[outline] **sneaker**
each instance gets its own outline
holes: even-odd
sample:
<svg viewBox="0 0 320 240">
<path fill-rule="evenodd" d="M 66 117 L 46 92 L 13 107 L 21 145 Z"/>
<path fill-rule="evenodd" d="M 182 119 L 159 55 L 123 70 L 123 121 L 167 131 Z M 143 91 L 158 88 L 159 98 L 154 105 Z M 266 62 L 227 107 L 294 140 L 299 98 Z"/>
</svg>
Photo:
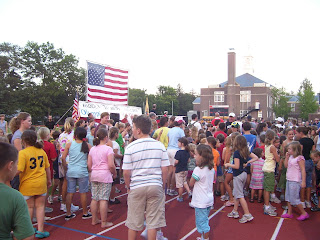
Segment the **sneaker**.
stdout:
<svg viewBox="0 0 320 240">
<path fill-rule="evenodd" d="M 313 194 L 311 198 L 311 199 L 315 206 L 316 205 L 317 207 L 318 203 L 318 196 L 314 194 Z"/>
<path fill-rule="evenodd" d="M 110 198 L 109 203 L 110 205 L 119 204 L 121 203 L 120 200 L 119 201 L 116 197 L 114 201 L 113 202 Z"/>
<path fill-rule="evenodd" d="M 286 205 L 285 205 L 281 207 L 285 210 L 288 210 L 288 206 Z"/>
<path fill-rule="evenodd" d="M 120 178 L 120 184 L 124 184 L 125 183 L 124 178 Z"/>
<path fill-rule="evenodd" d="M 270 197 L 270 202 L 273 202 L 278 204 L 282 202 L 275 196 L 276 197 Z"/>
<path fill-rule="evenodd" d="M 68 216 L 67 214 L 65 217 L 66 222 L 67 221 L 77 216 L 73 213 L 72 214 Z"/>
<path fill-rule="evenodd" d="M 283 214 L 282 213 L 281 218 L 291 218 L 289 219 L 293 218 L 293 214 L 291 214 L 285 213 L 287 214 Z"/>
<path fill-rule="evenodd" d="M 50 233 L 45 231 L 44 232 L 36 231 L 36 235 L 35 236 L 40 239 L 49 237 L 50 235 Z"/>
<path fill-rule="evenodd" d="M 172 190 L 170 191 L 172 195 L 170 196 L 177 196 L 178 194 L 179 193 L 175 190 Z"/>
<path fill-rule="evenodd" d="M 62 196 L 58 196 L 58 201 L 61 202 L 62 202 Z"/>
<path fill-rule="evenodd" d="M 304 215 L 300 215 L 297 219 L 297 220 L 302 221 L 303 221 L 309 218 L 309 214 L 307 213 Z"/>
<path fill-rule="evenodd" d="M 276 210 L 274 210 L 270 207 L 268 208 L 264 207 L 264 214 L 271 216 L 277 216 L 277 213 L 274 211 Z"/>
<path fill-rule="evenodd" d="M 178 197 L 177 200 L 179 202 L 183 202 L 183 197 Z"/>
<path fill-rule="evenodd" d="M 53 208 L 45 207 L 45 213 L 49 213 L 53 212 Z"/>
<path fill-rule="evenodd" d="M 228 200 L 224 205 L 227 207 L 233 206 L 234 204 L 235 203 Z"/>
<path fill-rule="evenodd" d="M 215 195 L 217 196 L 221 196 L 221 192 L 219 191 L 215 191 Z"/>
<path fill-rule="evenodd" d="M 307 201 L 305 201 L 306 208 L 311 208 L 312 206 L 311 207 L 311 202 Z"/>
<path fill-rule="evenodd" d="M 49 194 L 48 200 L 47 200 L 49 204 L 53 204 L 53 197 L 50 195 Z"/>
<path fill-rule="evenodd" d="M 228 201 L 229 199 L 230 198 L 226 195 L 222 195 L 220 198 L 221 201 Z"/>
<path fill-rule="evenodd" d="M 82 219 L 88 219 L 92 218 L 92 214 L 88 212 L 86 215 L 82 215 Z"/>
<path fill-rule="evenodd" d="M 306 209 L 306 205 L 305 202 L 301 202 L 301 203 L 304 209 L 305 207 Z"/>
<path fill-rule="evenodd" d="M 239 218 L 239 223 L 245 223 L 253 220 L 255 218 L 250 214 L 245 214 L 240 220 Z"/>
<path fill-rule="evenodd" d="M 60 210 L 66 212 L 66 204 L 61 203 Z"/>
<path fill-rule="evenodd" d="M 314 207 L 313 208 L 312 206 L 311 211 L 316 212 L 320 211 L 320 208 L 317 206 Z"/>
<path fill-rule="evenodd" d="M 79 210 L 79 206 L 78 206 L 71 204 L 71 211 L 74 212 Z"/>
<path fill-rule="evenodd" d="M 192 194 L 191 190 L 188 194 L 188 197 L 191 198 L 192 198 Z"/>
<path fill-rule="evenodd" d="M 233 210 L 231 210 L 233 211 L 229 213 L 226 215 L 230 218 L 236 218 L 234 219 L 239 218 L 239 216 L 238 212 L 237 212 Z"/>
<path fill-rule="evenodd" d="M 273 206 L 269 203 L 270 208 L 275 211 L 277 210 L 277 208 Z"/>
<path fill-rule="evenodd" d="M 168 238 L 164 237 L 162 232 L 160 229 L 158 232 L 157 230 L 156 240 L 168 240 Z"/>
</svg>

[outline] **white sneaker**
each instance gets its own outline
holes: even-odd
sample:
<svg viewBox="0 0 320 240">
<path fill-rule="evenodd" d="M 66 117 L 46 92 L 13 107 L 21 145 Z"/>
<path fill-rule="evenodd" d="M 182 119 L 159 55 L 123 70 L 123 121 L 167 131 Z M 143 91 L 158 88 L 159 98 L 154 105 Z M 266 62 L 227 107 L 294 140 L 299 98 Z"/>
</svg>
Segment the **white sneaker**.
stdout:
<svg viewBox="0 0 320 240">
<path fill-rule="evenodd" d="M 53 198 L 50 194 L 48 198 L 48 203 L 51 204 L 53 204 Z"/>
<path fill-rule="evenodd" d="M 162 232 L 161 231 L 160 229 L 158 232 L 157 230 L 156 240 L 168 240 L 168 238 L 164 237 Z"/>
<path fill-rule="evenodd" d="M 72 212 L 77 211 L 79 210 L 79 206 L 78 206 L 71 204 L 71 210 Z"/>
<path fill-rule="evenodd" d="M 307 201 L 305 201 L 306 208 L 311 208 L 312 206 L 311 207 L 311 202 Z"/>
<path fill-rule="evenodd" d="M 305 202 L 301 202 L 301 203 L 304 209 L 305 207 L 306 209 L 306 203 Z"/>
<path fill-rule="evenodd" d="M 270 197 L 270 202 L 273 202 L 278 204 L 282 202 L 275 196 L 276 197 Z"/>
<path fill-rule="evenodd" d="M 66 212 L 66 204 L 61 203 L 60 210 Z"/>
</svg>

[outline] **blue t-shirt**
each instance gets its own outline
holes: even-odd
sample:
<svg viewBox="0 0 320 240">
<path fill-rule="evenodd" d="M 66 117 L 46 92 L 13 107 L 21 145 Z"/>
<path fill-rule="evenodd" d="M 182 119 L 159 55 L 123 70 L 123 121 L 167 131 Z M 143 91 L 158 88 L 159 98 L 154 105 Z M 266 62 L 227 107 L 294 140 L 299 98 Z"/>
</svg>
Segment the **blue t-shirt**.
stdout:
<svg viewBox="0 0 320 240">
<path fill-rule="evenodd" d="M 11 140 L 11 144 L 14 144 L 14 140 L 17 139 L 21 139 L 22 133 L 19 129 L 15 131 L 13 135 Z"/>
<path fill-rule="evenodd" d="M 233 176 L 237 176 L 241 174 L 241 173 L 245 171 L 244 167 L 243 166 L 246 162 L 247 164 L 247 162 L 249 158 L 245 159 L 241 156 L 239 150 L 237 150 L 234 152 L 233 159 L 238 158 L 240 160 L 240 164 L 239 169 L 233 169 Z"/>
<path fill-rule="evenodd" d="M 68 166 L 67 177 L 74 178 L 81 178 L 86 177 L 90 174 L 88 174 L 87 164 L 88 154 L 86 153 L 81 152 L 82 143 L 78 143 L 74 141 L 72 141 L 69 151 L 69 161 Z"/>
<path fill-rule="evenodd" d="M 167 149 L 171 149 L 180 150 L 180 148 L 178 146 L 178 141 L 180 138 L 185 136 L 184 131 L 179 127 L 174 127 L 169 130 L 168 135 L 169 140 L 168 147 Z"/>
<path fill-rule="evenodd" d="M 249 149 L 250 154 L 252 151 L 256 146 L 257 139 L 255 135 L 251 134 L 244 134 L 243 136 L 245 137 L 247 141 L 247 145 Z"/>
<path fill-rule="evenodd" d="M 178 173 L 184 171 L 188 171 L 188 161 L 190 157 L 190 155 L 188 151 L 184 150 L 178 150 L 175 155 L 175 159 L 179 161 L 177 165 L 176 164 L 176 169 L 175 173 Z"/>
</svg>

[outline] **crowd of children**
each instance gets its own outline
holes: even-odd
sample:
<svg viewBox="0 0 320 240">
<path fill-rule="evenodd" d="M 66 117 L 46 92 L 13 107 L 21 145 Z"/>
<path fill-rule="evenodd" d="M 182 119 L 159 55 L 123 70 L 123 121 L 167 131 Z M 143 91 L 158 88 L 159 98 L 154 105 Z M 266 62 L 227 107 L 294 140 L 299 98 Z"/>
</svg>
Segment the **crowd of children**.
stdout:
<svg viewBox="0 0 320 240">
<path fill-rule="evenodd" d="M 209 221 L 209 213 L 214 204 L 214 195 L 220 196 L 221 201 L 225 201 L 225 207 L 233 207 L 226 217 L 239 218 L 240 224 L 252 221 L 254 217 L 249 210 L 250 206 L 255 200 L 262 205 L 264 215 L 277 216 L 276 208 L 270 203 L 288 202 L 283 206 L 287 211 L 280 217 L 293 219 L 293 207 L 297 207 L 299 214 L 297 220 L 306 220 L 310 216 L 304 209 L 309 208 L 314 212 L 320 211 L 320 159 L 318 130 L 303 126 L 282 129 L 262 123 L 255 128 L 249 121 L 227 123 L 216 121 L 217 129 L 210 123 L 206 129 L 199 129 L 193 124 L 186 127 L 184 120 L 173 121 L 170 127 L 168 117 L 161 117 L 158 130 L 155 125 L 150 131 L 150 136 L 162 143 L 167 150 L 170 164 L 168 177 L 165 181 L 166 194 L 177 197 L 178 202 L 184 202 L 184 189 L 190 199 L 189 205 L 195 209 L 196 225 L 202 239 L 208 239 L 210 230 Z M 120 191 L 115 185 L 124 183 L 122 173 L 123 158 L 126 146 L 134 140 L 129 123 L 113 123 L 104 112 L 99 125 L 93 120 L 76 122 L 71 118 L 66 119 L 62 130 L 49 131 L 47 127 L 41 127 L 37 132 L 29 129 L 31 125 L 31 115 L 22 112 L 11 124 L 13 135 L 11 143 L 19 153 L 17 162 L 13 149 L 10 156 L 1 157 L 0 170 L 17 165 L 17 174 L 8 173 L 6 178 L 1 179 L 8 185 L 14 176 L 15 180 L 11 185 L 16 185 L 25 200 L 32 220 L 35 215 L 39 227 L 33 231 L 37 238 L 47 238 L 50 234 L 44 230 L 45 212 L 53 211 L 49 206 L 54 203 L 55 195 L 58 187 L 58 199 L 61 203 L 60 209 L 66 212 L 65 221 L 75 217 L 79 207 L 72 204 L 74 194 L 79 191 L 82 210 L 82 219 L 91 219 L 91 225 L 101 224 L 101 227 L 109 227 L 114 224 L 107 220 L 108 213 L 112 212 L 108 205 L 120 203 L 115 197 L 115 193 Z M 89 210 L 87 206 L 87 194 L 90 190 L 92 197 Z M 241 204 L 243 214 L 241 218 L 238 209 Z M 167 239 L 159 235 L 158 239 Z M 3 137 L 0 141 L 7 141 Z"/>
</svg>

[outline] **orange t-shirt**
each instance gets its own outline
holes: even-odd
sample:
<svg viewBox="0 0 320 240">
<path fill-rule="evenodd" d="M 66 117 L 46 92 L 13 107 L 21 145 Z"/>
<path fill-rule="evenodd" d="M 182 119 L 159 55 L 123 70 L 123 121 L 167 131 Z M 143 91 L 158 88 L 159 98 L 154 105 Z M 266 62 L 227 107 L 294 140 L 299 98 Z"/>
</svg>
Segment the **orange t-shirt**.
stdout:
<svg viewBox="0 0 320 240">
<path fill-rule="evenodd" d="M 212 151 L 214 159 L 213 158 L 214 164 L 214 168 L 216 174 L 217 172 L 217 165 L 219 162 L 220 155 L 219 153 L 216 149 L 212 148 Z"/>
</svg>

